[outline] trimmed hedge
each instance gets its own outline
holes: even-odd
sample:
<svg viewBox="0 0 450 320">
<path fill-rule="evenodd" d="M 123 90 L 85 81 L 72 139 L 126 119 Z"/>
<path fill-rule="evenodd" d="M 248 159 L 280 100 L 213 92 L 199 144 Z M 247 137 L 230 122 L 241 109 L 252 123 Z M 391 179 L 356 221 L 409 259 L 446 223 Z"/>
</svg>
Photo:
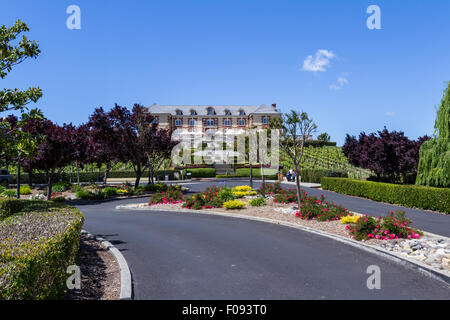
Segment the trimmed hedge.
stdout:
<svg viewBox="0 0 450 320">
<path fill-rule="evenodd" d="M 20 211 L 20 215 L 10 217 L 0 223 L 0 299 L 19 300 L 58 299 L 67 291 L 66 281 L 69 276 L 66 272 L 69 265 L 77 265 L 81 230 L 84 221 L 84 217 L 81 212 L 74 208 L 49 202 L 45 204 L 41 203 L 41 209 L 46 207 L 46 211 L 36 211 L 26 212 Z M 25 210 L 39 207 L 38 202 L 31 206 L 25 203 L 21 205 Z M 16 203 L 15 208 L 20 206 Z"/>
<path fill-rule="evenodd" d="M 376 201 L 384 202 L 408 207 L 438 211 L 450 214 L 450 188 L 439 188 L 410 185 L 400 185 L 384 183 L 338 178 L 323 178 L 321 182 L 323 189 L 334 191 L 339 193 L 367 198 Z"/>
</svg>

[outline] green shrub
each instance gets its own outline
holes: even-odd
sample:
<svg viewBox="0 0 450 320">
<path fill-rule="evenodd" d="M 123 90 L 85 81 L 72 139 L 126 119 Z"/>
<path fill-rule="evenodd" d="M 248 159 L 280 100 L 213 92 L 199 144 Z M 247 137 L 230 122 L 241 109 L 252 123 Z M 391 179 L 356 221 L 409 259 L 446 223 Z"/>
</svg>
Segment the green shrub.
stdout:
<svg viewBox="0 0 450 320">
<path fill-rule="evenodd" d="M 249 201 L 249 204 L 254 207 L 258 207 L 265 206 L 266 204 L 266 199 L 262 197 L 258 197 L 260 198 L 253 199 Z"/>
<path fill-rule="evenodd" d="M 98 190 L 94 193 L 87 190 L 82 189 L 75 193 L 76 198 L 83 200 L 101 200 L 105 198 L 105 197 L 104 193 L 100 190 Z"/>
<path fill-rule="evenodd" d="M 232 201 L 225 202 L 223 205 L 223 207 L 229 210 L 235 210 L 244 208 L 246 205 L 246 203 L 242 201 L 238 200 L 230 200 Z"/>
<path fill-rule="evenodd" d="M 31 188 L 29 186 L 25 185 L 21 186 L 20 187 L 20 194 L 24 195 L 28 195 L 31 194 Z"/>
<path fill-rule="evenodd" d="M 224 188 L 219 191 L 218 196 L 220 201 L 225 202 L 237 199 L 237 196 L 236 196 L 231 188 Z"/>
<path fill-rule="evenodd" d="M 196 168 L 192 169 L 188 169 L 187 172 L 190 173 L 191 173 L 191 178 L 208 178 L 215 177 L 216 173 L 214 168 Z"/>
<path fill-rule="evenodd" d="M 1 195 L 2 196 L 8 198 L 13 198 L 17 196 L 17 192 L 15 190 L 9 189 L 4 191 L 3 191 Z"/>
<path fill-rule="evenodd" d="M 169 186 L 163 183 L 157 183 L 155 184 L 148 184 L 144 186 L 143 185 L 143 190 L 147 192 L 155 192 L 159 193 L 164 192 L 167 190 L 168 187 Z"/>
<path fill-rule="evenodd" d="M 112 197 L 117 195 L 117 189 L 113 187 L 108 187 L 104 189 L 102 190 L 104 191 L 102 191 L 106 198 L 107 197 Z"/>
<path fill-rule="evenodd" d="M 4 187 L 0 185 L 0 194 L 1 194 L 6 190 L 5 187 Z"/>
<path fill-rule="evenodd" d="M 2 241 L 0 245 L 0 299 L 13 300 L 28 300 L 59 299 L 67 290 L 66 281 L 68 277 L 66 271 L 68 266 L 77 264 L 81 228 L 83 224 L 84 217 L 77 209 L 56 204 L 51 207 L 48 202 L 45 211 L 24 213 L 0 222 L 0 237 Z"/>
<path fill-rule="evenodd" d="M 64 192 L 68 189 L 66 187 L 60 184 L 54 184 L 56 185 L 52 186 L 52 190 L 55 192 Z"/>
<path fill-rule="evenodd" d="M 323 178 L 321 183 L 323 189 L 334 191 L 339 193 L 371 199 L 377 201 L 385 202 L 408 207 L 433 210 L 450 214 L 450 188 L 439 188 L 410 185 L 400 185 L 365 181 L 337 178 Z"/>
</svg>

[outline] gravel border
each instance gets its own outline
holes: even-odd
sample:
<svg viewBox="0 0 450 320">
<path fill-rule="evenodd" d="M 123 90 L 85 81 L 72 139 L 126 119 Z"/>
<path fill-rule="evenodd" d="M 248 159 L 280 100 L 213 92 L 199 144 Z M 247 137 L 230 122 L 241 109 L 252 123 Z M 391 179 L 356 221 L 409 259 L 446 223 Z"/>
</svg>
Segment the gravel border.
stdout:
<svg viewBox="0 0 450 320">
<path fill-rule="evenodd" d="M 213 215 L 236 218 L 263 222 L 286 226 L 326 237 L 378 255 L 387 258 L 426 275 L 441 281 L 448 285 L 450 288 L 450 274 L 431 267 L 419 261 L 408 258 L 394 253 L 379 247 L 362 242 L 354 240 L 347 236 L 347 237 L 322 230 L 316 228 L 285 221 L 242 214 L 236 214 L 231 211 L 223 212 L 208 210 L 192 210 L 183 208 L 179 209 L 161 208 L 161 206 L 144 206 L 141 204 L 130 204 L 126 205 L 120 205 L 115 207 L 116 210 L 156 211 L 178 212 L 195 213 L 207 215 Z M 438 236 L 442 238 L 446 237 Z"/>
<path fill-rule="evenodd" d="M 132 279 L 130 270 L 128 265 L 124 257 L 120 251 L 113 245 L 108 241 L 100 237 L 95 236 L 84 230 L 82 230 L 82 234 L 85 234 L 95 239 L 100 242 L 107 249 L 113 254 L 116 260 L 119 265 L 120 275 L 120 300 L 132 300 Z"/>
</svg>

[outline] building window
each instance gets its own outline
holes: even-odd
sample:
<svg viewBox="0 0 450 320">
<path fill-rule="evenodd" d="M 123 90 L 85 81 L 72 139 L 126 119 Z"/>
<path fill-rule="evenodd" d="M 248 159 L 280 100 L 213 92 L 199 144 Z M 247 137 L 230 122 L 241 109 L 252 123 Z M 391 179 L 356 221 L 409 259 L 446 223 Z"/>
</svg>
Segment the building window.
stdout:
<svg viewBox="0 0 450 320">
<path fill-rule="evenodd" d="M 213 108 L 208 108 L 207 111 L 207 115 L 214 115 L 215 113 Z"/>
<path fill-rule="evenodd" d="M 209 126 L 214 126 L 215 124 L 215 123 L 214 119 L 207 119 L 206 121 L 206 125 Z"/>
<path fill-rule="evenodd" d="M 233 114 L 229 111 L 231 110 L 225 110 L 225 114 L 226 116 L 230 116 Z"/>
<path fill-rule="evenodd" d="M 239 113 L 239 115 L 243 116 L 244 114 L 245 116 L 245 111 L 244 110 L 240 110 Z"/>
<path fill-rule="evenodd" d="M 175 126 L 182 126 L 182 120 L 180 119 L 176 119 L 175 122 Z"/>
<path fill-rule="evenodd" d="M 191 110 L 190 113 L 191 116 L 196 115 L 197 115 L 197 112 L 195 110 Z"/>
<path fill-rule="evenodd" d="M 195 119 L 190 119 L 189 122 L 189 126 L 195 126 L 196 123 Z"/>
<path fill-rule="evenodd" d="M 152 120 L 152 124 L 156 125 L 157 123 L 158 125 L 158 117 L 156 117 Z"/>
<path fill-rule="evenodd" d="M 180 110 L 176 110 L 176 115 L 179 116 L 183 115 L 183 112 Z"/>
<path fill-rule="evenodd" d="M 238 125 L 241 126 L 245 126 L 245 120 L 243 119 L 239 119 L 238 121 Z"/>
<path fill-rule="evenodd" d="M 224 122 L 224 126 L 231 126 L 231 120 L 229 119 L 225 119 Z"/>
<path fill-rule="evenodd" d="M 269 118 L 267 117 L 263 117 L 263 124 L 268 124 L 269 122 Z"/>
</svg>

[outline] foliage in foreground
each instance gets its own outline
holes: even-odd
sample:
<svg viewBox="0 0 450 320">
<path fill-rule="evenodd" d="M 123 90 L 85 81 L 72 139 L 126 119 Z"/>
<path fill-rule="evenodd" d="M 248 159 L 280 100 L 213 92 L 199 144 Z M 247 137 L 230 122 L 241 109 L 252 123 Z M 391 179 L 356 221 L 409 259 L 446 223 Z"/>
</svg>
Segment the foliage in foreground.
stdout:
<svg viewBox="0 0 450 320">
<path fill-rule="evenodd" d="M 49 202 L 44 202 L 17 200 L 7 200 L 15 203 L 4 205 L 3 210 L 7 207 L 9 211 L 21 214 L 10 216 L 0 223 L 0 299 L 57 299 L 66 292 L 67 266 L 77 264 L 81 228 L 85 217 L 76 209 L 68 206 L 59 205 Z"/>
</svg>

